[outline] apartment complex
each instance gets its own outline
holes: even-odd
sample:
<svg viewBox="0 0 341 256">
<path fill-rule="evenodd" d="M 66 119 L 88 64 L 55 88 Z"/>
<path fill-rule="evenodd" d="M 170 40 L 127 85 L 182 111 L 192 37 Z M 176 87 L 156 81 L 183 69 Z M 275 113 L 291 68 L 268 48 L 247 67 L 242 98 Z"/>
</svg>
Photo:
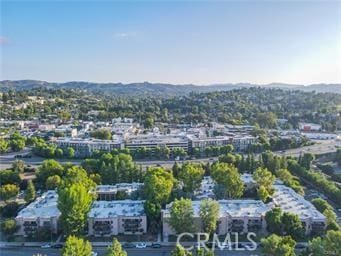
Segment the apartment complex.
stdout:
<svg viewBox="0 0 341 256">
<path fill-rule="evenodd" d="M 109 140 L 89 139 L 82 139 L 62 138 L 58 138 L 53 141 L 56 145 L 64 150 L 65 150 L 70 147 L 74 149 L 75 151 L 75 156 L 83 157 L 90 156 L 94 153 L 98 151 L 102 151 L 109 152 L 115 149 L 123 149 L 124 145 L 122 140 L 118 138 L 113 140 Z"/>
<path fill-rule="evenodd" d="M 326 227 L 326 217 L 315 208 L 316 207 L 306 200 L 292 189 L 284 185 L 274 185 L 273 187 L 275 191 L 273 197 L 273 205 L 279 207 L 283 210 L 281 211 L 297 214 L 302 222 L 304 226 L 307 235 L 308 234 L 313 233 L 318 234 L 322 232 Z"/>
<path fill-rule="evenodd" d="M 122 234 L 128 235 L 135 234 L 142 234 L 147 232 L 147 219 L 146 215 L 144 211 L 144 201 L 122 200 L 116 201 L 95 201 L 88 215 L 88 235 L 97 236 L 108 236 Z"/>
<path fill-rule="evenodd" d="M 57 207 L 57 202 L 58 196 L 55 190 L 51 190 L 46 192 L 40 197 L 30 204 L 25 208 L 20 211 L 15 219 L 18 227 L 19 227 L 17 234 L 27 237 L 34 233 L 41 228 L 49 228 L 53 233 L 57 233 L 58 227 L 58 220 L 60 216 L 60 212 Z"/>
<path fill-rule="evenodd" d="M 251 232 L 260 232 L 265 231 L 266 227 L 265 216 L 266 212 L 272 209 L 261 201 L 257 200 L 220 200 L 218 201 L 220 208 L 218 223 L 216 233 L 219 235 L 224 235 L 230 232 L 244 233 Z M 174 229 L 169 225 L 170 211 L 172 204 L 172 202 L 166 206 L 166 209 L 162 210 L 163 234 L 166 237 L 170 235 L 174 235 L 175 233 Z M 202 230 L 201 229 L 200 208 L 200 201 L 192 201 L 193 210 L 194 214 L 194 223 L 198 231 Z"/>
</svg>

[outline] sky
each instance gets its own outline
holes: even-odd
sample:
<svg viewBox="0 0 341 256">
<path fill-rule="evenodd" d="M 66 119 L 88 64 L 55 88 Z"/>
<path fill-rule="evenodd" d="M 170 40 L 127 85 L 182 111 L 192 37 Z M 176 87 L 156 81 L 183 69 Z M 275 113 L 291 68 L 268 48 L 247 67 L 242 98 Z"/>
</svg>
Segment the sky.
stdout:
<svg viewBox="0 0 341 256">
<path fill-rule="evenodd" d="M 341 1 L 161 1 L 62 1 L 58 0 L 32 1 L 19 1 L 1 0 L 0 27 L 0 80 L 36 79 L 54 82 L 75 81 L 108 82 L 118 82 L 127 83 L 143 81 L 182 84 L 208 84 L 245 82 L 263 84 L 278 82 L 297 84 L 330 83 L 341 83 Z"/>
</svg>

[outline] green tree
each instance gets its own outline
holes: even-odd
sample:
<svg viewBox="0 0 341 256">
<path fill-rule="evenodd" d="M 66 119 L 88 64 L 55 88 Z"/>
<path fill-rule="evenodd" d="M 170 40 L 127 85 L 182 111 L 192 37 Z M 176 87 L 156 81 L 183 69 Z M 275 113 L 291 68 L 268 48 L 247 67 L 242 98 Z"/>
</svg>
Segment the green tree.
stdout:
<svg viewBox="0 0 341 256">
<path fill-rule="evenodd" d="M 220 207 L 218 202 L 213 200 L 207 199 L 200 201 L 200 210 L 199 212 L 204 232 L 211 234 L 215 231 L 217 227 L 217 223 L 219 216 L 219 211 Z"/>
<path fill-rule="evenodd" d="M 123 250 L 121 245 L 119 241 L 115 238 L 114 237 L 112 244 L 108 247 L 105 255 L 108 256 L 127 256 L 127 255 L 126 251 Z"/>
<path fill-rule="evenodd" d="M 244 189 L 244 184 L 239 173 L 237 168 L 235 166 L 231 164 L 221 163 L 217 163 L 212 166 L 211 174 L 216 183 L 223 186 L 225 190 L 225 195 L 229 198 L 239 198 L 243 195 Z"/>
<path fill-rule="evenodd" d="M 20 151 L 25 148 L 25 143 L 26 139 L 22 135 L 21 136 L 19 132 L 14 132 L 10 137 L 10 145 L 13 151 Z"/>
<path fill-rule="evenodd" d="M 192 256 L 192 253 L 184 249 L 181 245 L 177 245 L 175 249 L 171 252 L 171 256 Z"/>
<path fill-rule="evenodd" d="M 91 256 L 92 254 L 92 247 L 90 242 L 85 240 L 81 238 L 76 238 L 78 237 L 72 235 L 67 238 L 66 242 L 62 251 L 62 256 Z"/>
<path fill-rule="evenodd" d="M 25 165 L 24 161 L 20 160 L 17 160 L 12 163 L 12 168 L 15 172 L 19 172 L 20 173 L 24 172 Z"/>
<path fill-rule="evenodd" d="M 37 181 L 41 183 L 41 184 L 45 184 L 46 181 L 48 177 L 52 176 L 57 175 L 61 177 L 64 175 L 64 169 L 62 165 L 61 165 L 56 161 L 52 159 L 51 160 L 47 160 L 43 161 L 42 165 L 38 168 L 37 177 Z"/>
<path fill-rule="evenodd" d="M 24 198 L 27 203 L 29 203 L 33 201 L 34 200 L 36 196 L 36 192 L 34 184 L 33 184 L 32 180 L 29 180 L 28 183 L 27 188 L 25 192 Z"/>
<path fill-rule="evenodd" d="M 16 196 L 19 192 L 19 187 L 17 185 L 11 184 L 5 184 L 7 185 L 2 185 L 0 188 L 0 198 L 6 201 Z"/>
<path fill-rule="evenodd" d="M 65 154 L 66 158 L 71 159 L 75 157 L 75 151 L 72 147 L 68 147 L 66 150 Z"/>
<path fill-rule="evenodd" d="M 185 232 L 190 232 L 194 231 L 194 214 L 193 210 L 192 201 L 188 199 L 181 198 L 180 200 L 175 199 L 170 209 L 170 217 L 168 221 L 171 226 L 176 232 L 177 234 Z"/>
<path fill-rule="evenodd" d="M 19 185 L 21 181 L 21 179 L 18 172 L 14 171 L 10 169 L 6 169 L 8 170 L 4 170 L 0 171 L 0 185 L 10 184 L 14 184 Z"/>
<path fill-rule="evenodd" d="M 341 166 L 341 148 L 338 148 L 336 152 L 335 158 L 335 162 L 339 165 L 337 166 Z"/>
<path fill-rule="evenodd" d="M 341 255 L 341 231 L 329 230 L 324 238 L 318 237 L 315 238 L 311 241 L 309 243 L 308 253 L 311 253 L 308 255 L 321 256 L 329 255 L 334 256 Z"/>
<path fill-rule="evenodd" d="M 312 153 L 305 153 L 301 159 L 299 163 L 301 166 L 309 170 L 311 169 L 311 164 L 315 157 L 314 156 Z"/>
<path fill-rule="evenodd" d="M 270 196 L 272 195 L 274 191 L 272 187 L 273 184 L 275 180 L 275 176 L 269 171 L 265 168 L 264 168 L 258 167 L 260 168 L 257 168 L 253 175 L 253 178 L 256 182 L 258 186 L 258 189 L 266 190 L 269 197 Z M 261 196 L 264 196 L 264 192 L 263 190 L 261 194 L 260 192 L 258 193 L 263 195 Z"/>
<path fill-rule="evenodd" d="M 56 188 L 60 185 L 62 180 L 61 180 L 60 176 L 56 175 L 52 175 L 54 176 L 49 176 L 47 179 L 45 184 L 46 188 L 47 189 L 52 190 Z"/>
<path fill-rule="evenodd" d="M 91 137 L 92 137 L 103 140 L 110 140 L 112 139 L 112 135 L 110 130 L 104 129 L 99 129 L 91 133 Z"/>
<path fill-rule="evenodd" d="M 300 220 L 298 215 L 292 213 L 284 212 L 281 218 L 282 225 L 284 233 L 284 234 L 289 235 L 295 239 L 298 239 L 303 237 L 304 233 L 304 228 L 303 228 L 301 220 Z"/>
<path fill-rule="evenodd" d="M 9 144 L 8 143 L 5 139 L 1 138 L 0 139 L 0 153 L 5 153 L 7 152 L 9 148 Z"/>
<path fill-rule="evenodd" d="M 4 234 L 8 235 L 12 235 L 13 234 L 17 231 L 17 227 L 15 219 L 6 219 L 1 222 L 1 230 Z"/>
<path fill-rule="evenodd" d="M 197 164 L 193 164 L 187 163 L 183 165 L 179 174 L 179 180 L 183 182 L 183 190 L 186 192 L 192 193 L 197 189 L 200 187 L 203 176 L 205 172 L 201 166 Z"/>
<path fill-rule="evenodd" d="M 259 199 L 263 201 L 264 202 L 266 202 L 269 197 L 269 193 L 265 187 L 264 186 L 260 186 L 257 191 L 257 192 Z"/>
<path fill-rule="evenodd" d="M 86 224 L 87 219 L 87 215 L 90 209 L 93 199 L 92 195 L 89 194 L 89 191 L 86 186 L 80 183 L 75 183 L 62 188 L 58 189 L 58 208 L 62 214 L 60 218 L 63 228 L 64 232 L 67 234 L 80 234 L 83 230 Z"/>
<path fill-rule="evenodd" d="M 153 127 L 154 125 L 154 119 L 150 117 L 149 117 L 145 119 L 144 126 L 146 129 L 149 129 Z"/>
<path fill-rule="evenodd" d="M 58 158 L 62 158 L 64 154 L 63 150 L 61 148 L 57 148 L 55 151 L 55 156 Z"/>
<path fill-rule="evenodd" d="M 326 210 L 329 209 L 333 209 L 333 207 L 325 200 L 321 198 L 315 198 L 311 201 L 312 203 L 316 208 L 316 209 L 322 213 Z"/>
<path fill-rule="evenodd" d="M 267 256 L 295 256 L 295 248 L 296 242 L 289 236 L 287 236 L 281 237 L 275 234 L 272 234 L 272 235 L 266 238 L 261 239 L 262 249 L 262 253 Z"/>
<path fill-rule="evenodd" d="M 144 192 L 147 200 L 154 202 L 160 203 L 161 204 L 165 204 L 168 200 L 174 184 L 174 180 L 173 175 L 169 172 L 160 167 L 156 167 L 158 168 L 149 168 L 146 173 L 144 181 Z"/>
<path fill-rule="evenodd" d="M 270 233 L 274 233 L 280 235 L 282 232 L 282 212 L 281 208 L 277 207 L 266 213 L 265 218 L 267 225 L 267 229 Z"/>
</svg>

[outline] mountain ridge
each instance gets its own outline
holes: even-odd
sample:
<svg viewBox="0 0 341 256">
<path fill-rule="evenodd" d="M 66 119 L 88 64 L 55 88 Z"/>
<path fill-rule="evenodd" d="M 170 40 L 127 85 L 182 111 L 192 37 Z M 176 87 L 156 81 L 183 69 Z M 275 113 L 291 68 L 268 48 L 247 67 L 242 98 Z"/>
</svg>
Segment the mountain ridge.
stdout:
<svg viewBox="0 0 341 256">
<path fill-rule="evenodd" d="M 139 94 L 162 95 L 175 95 L 186 94 L 192 92 L 203 92 L 224 91 L 241 88 L 257 87 L 266 88 L 277 88 L 289 90 L 296 90 L 337 93 L 341 95 L 341 84 L 323 84 L 325 83 L 307 85 L 280 83 L 276 82 L 268 84 L 237 83 L 225 83 L 205 85 L 184 84 L 158 83 L 143 82 L 129 83 L 125 84 L 120 82 L 116 83 L 103 83 L 80 81 L 72 81 L 59 83 L 55 82 L 50 82 L 38 80 L 4 80 L 0 82 L 0 91 L 7 91 L 11 89 L 18 90 L 24 90 L 37 88 L 60 89 L 77 89 L 101 92 L 106 93 L 112 93 L 125 95 L 130 94 L 134 95 Z"/>
</svg>

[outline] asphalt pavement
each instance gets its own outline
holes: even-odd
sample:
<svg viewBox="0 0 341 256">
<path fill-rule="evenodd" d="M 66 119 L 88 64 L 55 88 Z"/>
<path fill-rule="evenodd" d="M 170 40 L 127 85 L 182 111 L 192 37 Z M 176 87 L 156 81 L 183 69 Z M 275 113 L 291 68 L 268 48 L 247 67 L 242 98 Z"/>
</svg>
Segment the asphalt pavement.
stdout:
<svg viewBox="0 0 341 256">
<path fill-rule="evenodd" d="M 31 255 L 40 256 L 57 256 L 61 255 L 61 249 L 55 249 L 51 248 L 45 249 L 34 247 L 26 247 L 24 248 L 0 248 L 0 256 L 33 256 Z M 150 248 L 140 249 L 126 249 L 128 256 L 169 256 L 174 248 L 172 247 L 165 247 L 157 249 Z M 256 256 L 261 254 L 259 250 L 251 251 L 245 251 L 225 250 L 219 251 L 221 250 L 216 250 L 214 255 L 221 256 Z M 105 254 L 106 247 L 102 247 L 98 248 L 94 248 L 93 251 L 98 253 L 98 256 L 106 255 Z"/>
</svg>

